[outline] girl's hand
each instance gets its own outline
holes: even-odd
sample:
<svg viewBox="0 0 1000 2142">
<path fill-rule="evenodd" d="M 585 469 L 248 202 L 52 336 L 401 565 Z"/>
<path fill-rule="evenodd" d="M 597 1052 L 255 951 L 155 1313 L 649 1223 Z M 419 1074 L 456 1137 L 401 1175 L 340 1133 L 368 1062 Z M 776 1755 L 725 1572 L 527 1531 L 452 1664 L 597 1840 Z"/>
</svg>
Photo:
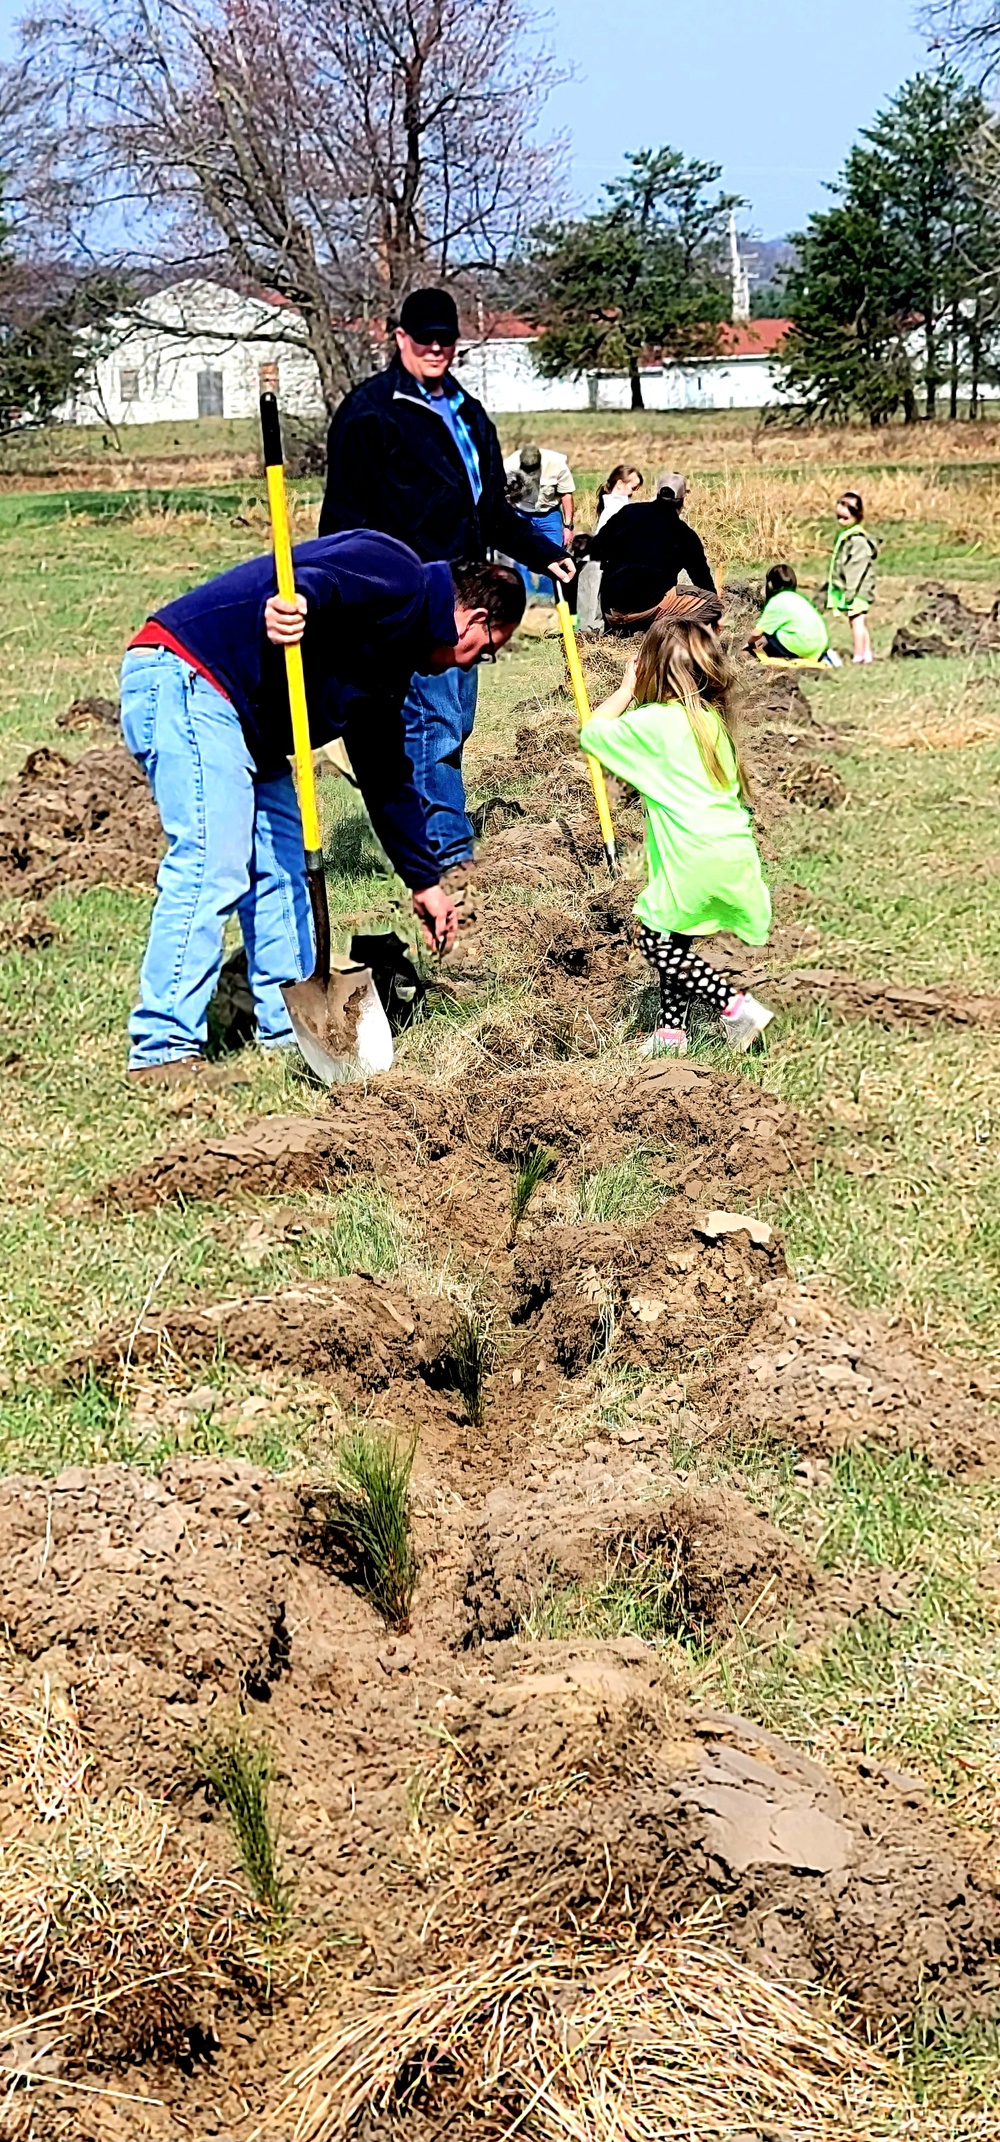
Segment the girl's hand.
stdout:
<svg viewBox="0 0 1000 2142">
<path fill-rule="evenodd" d="M 630 703 L 636 697 L 637 668 L 636 658 L 632 657 L 629 661 L 623 674 L 622 689 L 628 689 Z"/>
<path fill-rule="evenodd" d="M 268 639 L 277 646 L 289 646 L 299 644 L 302 640 L 307 610 L 307 598 L 302 594 L 297 592 L 293 599 L 289 600 L 279 595 L 273 595 L 266 604 L 264 613 L 265 627 Z"/>
</svg>

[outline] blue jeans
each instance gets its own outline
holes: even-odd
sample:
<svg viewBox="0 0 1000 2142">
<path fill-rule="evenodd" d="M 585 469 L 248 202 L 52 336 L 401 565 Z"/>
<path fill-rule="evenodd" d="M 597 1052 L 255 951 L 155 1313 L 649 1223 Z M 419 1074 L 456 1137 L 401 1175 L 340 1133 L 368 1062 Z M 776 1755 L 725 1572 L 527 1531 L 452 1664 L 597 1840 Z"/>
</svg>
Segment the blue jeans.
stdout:
<svg viewBox="0 0 1000 2142">
<path fill-rule="evenodd" d="M 536 571 L 516 561 L 516 568 L 524 583 L 529 601 L 542 602 L 555 602 L 551 576 Z M 523 516 L 533 529 L 561 546 L 564 539 L 564 527 L 561 507 L 557 506 L 546 513 Z"/>
<path fill-rule="evenodd" d="M 414 782 L 426 805 L 429 843 L 442 871 L 471 859 L 474 849 L 474 832 L 467 813 L 461 754 L 474 726 L 478 688 L 478 670 L 450 669 L 438 675 L 413 675 L 403 709 L 407 753 L 412 763 Z"/>
<path fill-rule="evenodd" d="M 130 1020 L 130 1066 L 152 1065 L 199 1054 L 207 1038 L 207 1009 L 221 970 L 225 920 L 239 914 L 261 1043 L 272 1046 L 290 1043 L 294 1035 L 279 985 L 310 974 L 315 958 L 298 802 L 289 771 L 267 780 L 258 779 L 234 705 L 172 652 L 161 647 L 129 650 L 122 666 L 122 727 L 126 745 L 148 777 L 169 845 L 157 876 L 158 892 L 140 978 L 140 1000 Z"/>
</svg>

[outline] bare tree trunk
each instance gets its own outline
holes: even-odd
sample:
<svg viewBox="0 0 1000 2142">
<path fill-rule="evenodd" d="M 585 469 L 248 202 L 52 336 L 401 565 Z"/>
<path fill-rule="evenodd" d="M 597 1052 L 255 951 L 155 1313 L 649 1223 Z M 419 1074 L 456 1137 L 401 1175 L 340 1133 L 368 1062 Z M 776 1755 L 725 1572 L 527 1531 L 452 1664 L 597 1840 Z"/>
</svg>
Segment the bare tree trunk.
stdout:
<svg viewBox="0 0 1000 2142">
<path fill-rule="evenodd" d="M 641 376 L 637 359 L 630 357 L 629 366 L 630 406 L 631 410 L 644 410 L 644 406 Z"/>
</svg>

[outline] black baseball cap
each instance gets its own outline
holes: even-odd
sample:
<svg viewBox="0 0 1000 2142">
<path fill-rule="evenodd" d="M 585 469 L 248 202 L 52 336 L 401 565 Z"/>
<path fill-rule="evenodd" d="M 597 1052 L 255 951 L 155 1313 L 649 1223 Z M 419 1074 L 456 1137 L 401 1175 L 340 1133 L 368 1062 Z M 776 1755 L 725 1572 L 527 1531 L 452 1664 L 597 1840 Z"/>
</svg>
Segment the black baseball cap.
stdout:
<svg viewBox="0 0 1000 2142">
<path fill-rule="evenodd" d="M 417 342 L 439 341 L 444 344 L 452 344 L 458 341 L 459 325 L 455 301 L 448 292 L 437 288 L 425 288 L 410 293 L 404 300 L 399 317 L 399 326 Z"/>
</svg>

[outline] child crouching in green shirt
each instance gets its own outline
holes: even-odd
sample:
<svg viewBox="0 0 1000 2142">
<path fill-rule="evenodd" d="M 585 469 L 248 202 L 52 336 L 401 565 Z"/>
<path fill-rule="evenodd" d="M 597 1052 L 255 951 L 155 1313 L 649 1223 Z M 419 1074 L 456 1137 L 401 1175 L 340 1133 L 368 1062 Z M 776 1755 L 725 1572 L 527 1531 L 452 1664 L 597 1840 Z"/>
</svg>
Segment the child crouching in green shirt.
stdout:
<svg viewBox="0 0 1000 2142">
<path fill-rule="evenodd" d="M 840 666 L 840 657 L 831 650 L 825 621 L 813 604 L 798 591 L 797 574 L 789 563 L 772 565 L 765 582 L 765 604 L 749 643 L 751 649 L 774 658 Z"/>
<path fill-rule="evenodd" d="M 659 979 L 661 1018 L 643 1053 L 686 1053 L 688 1020 L 695 1005 L 705 1006 L 728 1045 L 740 1054 L 748 1050 L 770 1021 L 773 1013 L 692 950 L 694 938 L 729 930 L 751 945 L 767 941 L 772 908 L 743 795 L 742 775 L 729 721 L 734 672 L 718 633 L 723 604 L 713 593 L 675 589 L 666 596 L 620 688 L 598 707 L 580 732 L 583 750 L 634 786 L 645 806 L 647 883 L 634 908 L 641 922 L 640 949 Z"/>
</svg>

